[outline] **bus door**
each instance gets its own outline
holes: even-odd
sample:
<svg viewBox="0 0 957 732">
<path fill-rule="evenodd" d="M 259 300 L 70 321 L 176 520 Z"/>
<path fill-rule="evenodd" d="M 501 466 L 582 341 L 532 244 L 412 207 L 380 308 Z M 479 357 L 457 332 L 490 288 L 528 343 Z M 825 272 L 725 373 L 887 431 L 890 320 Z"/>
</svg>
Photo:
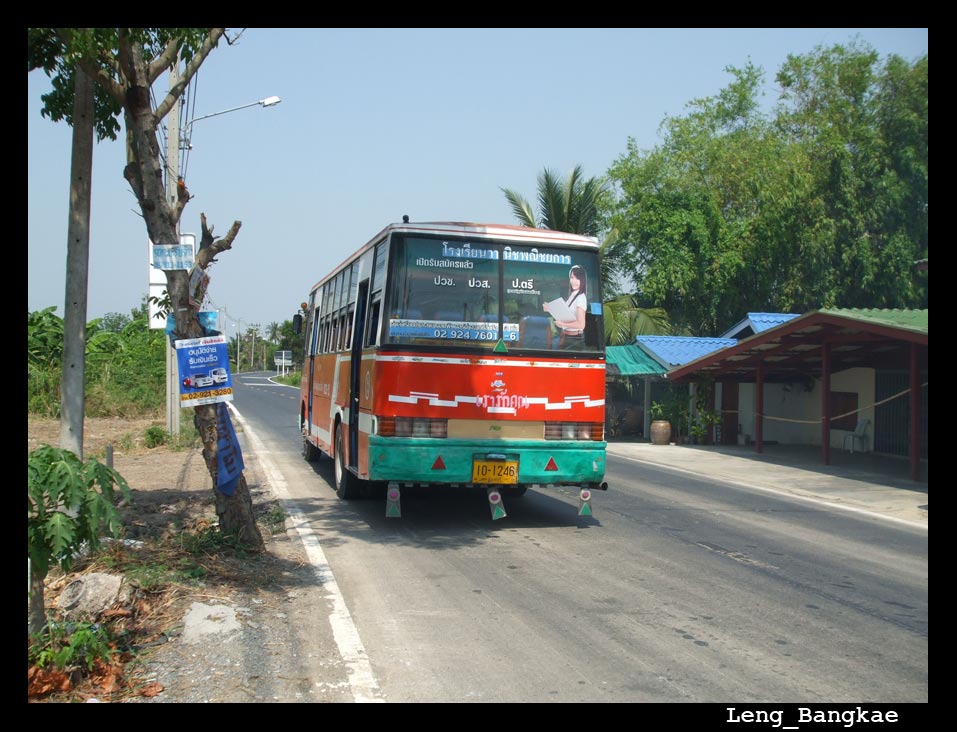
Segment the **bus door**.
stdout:
<svg viewBox="0 0 957 732">
<path fill-rule="evenodd" d="M 360 402 L 361 374 L 363 341 L 369 284 L 368 279 L 359 283 L 355 319 L 352 332 L 349 396 L 349 441 L 348 464 L 351 468 L 358 469 L 358 445 Z"/>
<path fill-rule="evenodd" d="M 318 316 L 314 304 L 312 302 L 311 317 L 309 321 L 308 338 L 304 352 L 304 366 L 307 370 L 308 376 L 307 403 L 305 419 L 304 432 L 311 435 L 312 433 L 313 415 L 313 399 L 314 367 L 316 348 L 317 334 L 319 330 Z"/>
</svg>

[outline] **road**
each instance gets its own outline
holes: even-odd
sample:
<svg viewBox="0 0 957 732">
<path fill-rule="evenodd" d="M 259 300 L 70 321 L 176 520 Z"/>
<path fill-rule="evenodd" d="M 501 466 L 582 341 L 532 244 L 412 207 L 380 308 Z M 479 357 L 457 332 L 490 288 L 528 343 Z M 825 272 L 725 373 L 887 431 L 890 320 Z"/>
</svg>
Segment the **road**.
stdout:
<svg viewBox="0 0 957 732">
<path fill-rule="evenodd" d="M 297 390 L 269 383 L 263 374 L 234 376 L 235 405 L 255 435 L 264 455 L 283 476 L 290 503 L 317 536 L 362 647 L 363 660 L 381 697 L 391 702 L 580 702 L 895 703 L 928 701 L 927 531 L 639 464 L 610 455 L 606 477 L 611 490 L 594 495 L 592 517 L 579 517 L 577 490 L 529 490 L 524 498 L 506 500 L 507 518 L 492 522 L 485 494 L 403 490 L 401 518 L 385 518 L 385 500 L 340 501 L 334 494 L 331 460 L 308 464 L 301 458 L 296 418 Z"/>
</svg>

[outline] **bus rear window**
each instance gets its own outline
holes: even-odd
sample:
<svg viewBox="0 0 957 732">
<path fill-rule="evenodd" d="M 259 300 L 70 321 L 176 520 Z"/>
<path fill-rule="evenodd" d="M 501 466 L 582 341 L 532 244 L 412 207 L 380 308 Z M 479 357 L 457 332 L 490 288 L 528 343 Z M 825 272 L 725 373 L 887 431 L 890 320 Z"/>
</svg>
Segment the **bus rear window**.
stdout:
<svg viewBox="0 0 957 732">
<path fill-rule="evenodd" d="M 452 345 L 492 348 L 501 340 L 509 350 L 520 348 L 538 350 L 566 349 L 581 350 L 602 350 L 595 323 L 600 311 L 598 256 L 594 251 L 481 240 L 398 237 L 390 263 L 390 299 L 386 328 L 386 341 L 395 344 Z M 588 315 L 588 326 L 560 328 L 546 305 L 558 300 L 568 303 L 571 313 L 583 308 Z M 573 270 L 585 291 L 579 299 L 570 298 L 570 274 Z"/>
</svg>

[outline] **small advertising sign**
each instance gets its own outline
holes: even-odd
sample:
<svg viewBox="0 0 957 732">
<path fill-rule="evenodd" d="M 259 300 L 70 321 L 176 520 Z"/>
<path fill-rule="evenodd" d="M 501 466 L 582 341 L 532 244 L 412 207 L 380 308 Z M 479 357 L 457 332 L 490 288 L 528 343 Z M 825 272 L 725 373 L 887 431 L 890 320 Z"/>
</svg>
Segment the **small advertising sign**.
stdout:
<svg viewBox="0 0 957 732">
<path fill-rule="evenodd" d="M 180 245 L 155 246 L 148 238 L 148 285 L 150 301 L 149 306 L 149 329 L 163 330 L 166 324 L 166 315 L 151 298 L 156 298 L 162 300 L 166 298 L 167 284 L 167 278 L 164 270 L 164 265 L 170 264 L 172 249 L 179 252 L 178 259 L 182 260 L 188 246 L 188 263 L 181 267 L 165 267 L 167 269 L 187 269 L 193 265 L 197 244 L 195 234 L 185 233 L 180 235 Z M 154 254 L 159 251 L 159 260 L 154 262 Z"/>
<path fill-rule="evenodd" d="M 210 281 L 209 277 L 201 267 L 194 266 L 190 273 L 189 302 L 192 307 L 198 310 L 202 304 Z"/>
<path fill-rule="evenodd" d="M 176 340 L 175 345 L 180 378 L 180 407 L 188 407 L 234 400 L 226 341 L 225 336 L 219 335 L 194 339 Z"/>
<path fill-rule="evenodd" d="M 152 249 L 152 266 L 157 269 L 164 270 L 188 270 L 192 266 L 194 258 L 194 253 L 193 248 L 190 244 L 170 245 L 163 245 L 153 244 Z"/>
</svg>

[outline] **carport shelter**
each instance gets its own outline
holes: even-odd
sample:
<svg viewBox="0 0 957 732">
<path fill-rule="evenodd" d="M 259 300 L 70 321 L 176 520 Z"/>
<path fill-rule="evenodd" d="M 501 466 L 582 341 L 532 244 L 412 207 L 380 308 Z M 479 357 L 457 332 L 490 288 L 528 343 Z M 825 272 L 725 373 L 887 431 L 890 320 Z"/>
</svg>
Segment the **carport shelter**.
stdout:
<svg viewBox="0 0 957 732">
<path fill-rule="evenodd" d="M 700 357 L 673 368 L 666 375 L 673 383 L 691 383 L 697 381 L 755 383 L 755 450 L 762 453 L 763 384 L 768 383 L 821 379 L 821 403 L 822 456 L 824 464 L 830 464 L 831 374 L 851 368 L 892 369 L 906 371 L 909 376 L 909 451 L 911 480 L 919 480 L 923 420 L 921 390 L 927 388 L 927 382 L 921 383 L 921 374 L 928 369 L 928 310 L 852 309 L 820 309 L 788 320 L 774 327 L 763 330 L 721 350 Z"/>
<path fill-rule="evenodd" d="M 650 428 L 651 380 L 663 380 L 667 368 L 642 350 L 635 343 L 618 346 L 607 346 L 605 351 L 606 365 L 606 381 L 610 383 L 621 382 L 631 382 L 640 379 L 644 381 L 643 406 L 643 435 L 648 436 Z M 610 416 L 614 409 L 608 404 Z"/>
</svg>

